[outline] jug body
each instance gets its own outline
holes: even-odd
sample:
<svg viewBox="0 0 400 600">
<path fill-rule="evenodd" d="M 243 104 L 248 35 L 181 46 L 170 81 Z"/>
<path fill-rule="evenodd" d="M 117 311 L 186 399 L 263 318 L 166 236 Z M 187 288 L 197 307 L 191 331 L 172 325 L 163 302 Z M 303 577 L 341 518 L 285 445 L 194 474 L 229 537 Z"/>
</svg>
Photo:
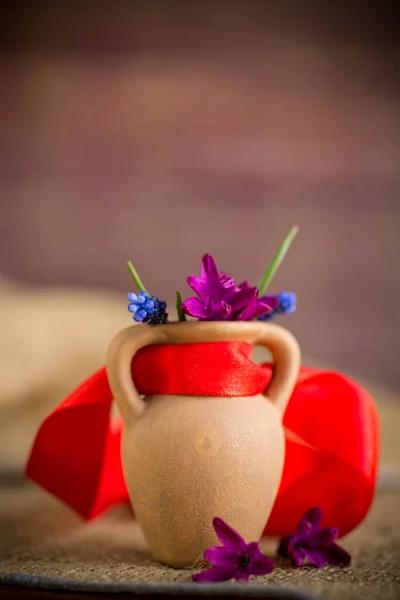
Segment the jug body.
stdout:
<svg viewBox="0 0 400 600">
<path fill-rule="evenodd" d="M 107 366 L 110 386 L 123 418 L 122 463 L 132 505 L 154 557 L 169 566 L 180 567 L 193 565 L 208 548 L 218 543 L 212 525 L 213 517 L 220 517 L 241 533 L 247 541 L 256 541 L 260 538 L 273 506 L 282 474 L 285 448 L 282 415 L 297 380 L 300 364 L 300 352 L 296 341 L 290 333 L 279 326 L 258 322 L 190 322 L 154 326 L 138 325 L 122 331 L 113 340 L 108 351 Z M 241 341 L 267 346 L 275 359 L 272 378 L 265 393 L 250 396 L 162 395 L 148 396 L 144 401 L 137 392 L 131 374 L 132 357 L 144 346 L 159 344 L 208 344 L 209 360 L 213 361 L 212 342 L 230 342 Z M 179 363 L 170 362 L 168 368 L 179 369 Z M 234 368 L 232 378 L 238 374 Z"/>
<path fill-rule="evenodd" d="M 205 549 L 215 545 L 219 542 L 210 524 L 215 516 L 221 517 L 249 540 L 258 540 L 261 536 L 276 497 L 283 469 L 285 445 L 280 412 L 262 395 L 228 398 L 220 397 L 158 395 L 146 399 L 147 409 L 141 418 L 125 427 L 122 444 L 122 455 L 126 482 L 134 510 L 155 558 L 176 568 L 193 564 L 202 556 Z"/>
</svg>

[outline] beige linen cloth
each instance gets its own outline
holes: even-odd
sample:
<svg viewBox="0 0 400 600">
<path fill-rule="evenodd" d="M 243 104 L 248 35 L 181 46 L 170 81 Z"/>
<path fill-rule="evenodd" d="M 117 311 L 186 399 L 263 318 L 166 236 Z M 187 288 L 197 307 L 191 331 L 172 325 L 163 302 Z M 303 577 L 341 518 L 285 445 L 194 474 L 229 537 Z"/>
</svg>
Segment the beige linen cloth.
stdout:
<svg viewBox="0 0 400 600">
<path fill-rule="evenodd" d="M 127 302 L 124 293 L 114 295 L 106 292 L 65 289 L 38 289 L 3 283 L 0 287 L 0 469 L 20 468 L 27 458 L 35 432 L 43 418 L 75 388 L 97 369 L 104 365 L 106 347 L 116 332 L 132 322 L 126 309 Z"/>
<path fill-rule="evenodd" d="M 126 310 L 124 294 L 64 289 L 32 289 L 4 282 L 0 286 L 0 473 L 21 472 L 40 422 L 67 394 L 104 363 L 106 346 L 115 333 L 132 322 Z M 8 483 L 6 477 L 0 484 L 0 572 L 19 572 L 48 576 L 58 576 L 84 580 L 113 581 L 190 581 L 191 570 L 171 570 L 152 561 L 137 523 L 132 520 L 128 507 L 118 507 L 92 523 L 85 523 L 59 502 L 32 484 L 22 486 Z M 400 598 L 400 501 L 399 482 L 400 454 L 400 403 L 395 393 L 362 381 L 375 399 L 380 413 L 382 437 L 380 488 L 369 516 L 359 528 L 341 542 L 353 554 L 353 566 L 348 569 L 294 569 L 280 561 L 271 576 L 252 580 L 253 585 L 277 584 L 300 587 L 328 598 L 348 599 L 359 598 Z M 264 549 L 272 554 L 277 543 L 266 540 Z M 305 364 L 318 367 L 317 361 L 304 360 Z"/>
</svg>

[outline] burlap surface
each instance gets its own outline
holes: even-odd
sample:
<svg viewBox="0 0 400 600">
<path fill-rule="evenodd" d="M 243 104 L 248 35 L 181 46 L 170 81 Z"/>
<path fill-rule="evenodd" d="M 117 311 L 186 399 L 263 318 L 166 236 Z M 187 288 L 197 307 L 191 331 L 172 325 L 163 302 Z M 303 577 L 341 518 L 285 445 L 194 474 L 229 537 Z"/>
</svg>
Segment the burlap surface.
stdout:
<svg viewBox="0 0 400 600">
<path fill-rule="evenodd" d="M 0 490 L 0 571 L 106 582 L 160 581 L 171 582 L 189 581 L 193 569 L 175 570 L 154 563 L 147 551 L 145 542 L 137 524 L 131 517 L 128 507 L 120 507 L 92 524 L 84 524 L 67 509 L 41 491 L 30 486 L 17 489 L 8 488 Z M 278 559 L 276 569 L 270 576 L 253 579 L 251 585 L 268 585 L 275 584 L 298 587 L 321 595 L 326 598 L 344 599 L 363 598 L 378 598 L 381 594 L 387 599 L 400 598 L 400 493 L 382 493 L 377 494 L 372 510 L 363 525 L 341 542 L 353 555 L 353 567 L 345 569 L 328 567 L 320 570 L 310 568 L 294 569 L 284 561 Z M 265 540 L 264 550 L 272 556 L 277 544 L 271 540 Z"/>
</svg>

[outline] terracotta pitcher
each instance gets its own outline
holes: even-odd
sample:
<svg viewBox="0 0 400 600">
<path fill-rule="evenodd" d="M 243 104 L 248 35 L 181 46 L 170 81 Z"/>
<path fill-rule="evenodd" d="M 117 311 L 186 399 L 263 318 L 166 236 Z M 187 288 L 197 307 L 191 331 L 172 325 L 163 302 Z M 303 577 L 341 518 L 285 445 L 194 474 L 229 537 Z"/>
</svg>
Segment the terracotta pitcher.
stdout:
<svg viewBox="0 0 400 600">
<path fill-rule="evenodd" d="M 206 549 L 218 543 L 212 525 L 212 517 L 219 516 L 240 532 L 247 541 L 259 540 L 274 503 L 283 470 L 285 447 L 282 416 L 297 379 L 300 365 L 300 351 L 295 338 L 286 330 L 271 323 L 258 322 L 184 322 L 153 326 L 141 325 L 129 327 L 118 334 L 111 343 L 106 360 L 110 386 L 123 418 L 122 460 L 127 486 L 134 511 L 155 559 L 174 567 L 192 566 L 203 554 Z M 142 399 L 136 391 L 131 374 L 132 357 L 144 346 L 158 344 L 185 344 L 244 341 L 269 348 L 275 361 L 273 377 L 265 393 L 247 397 L 215 397 L 172 395 L 155 395 Z"/>
</svg>

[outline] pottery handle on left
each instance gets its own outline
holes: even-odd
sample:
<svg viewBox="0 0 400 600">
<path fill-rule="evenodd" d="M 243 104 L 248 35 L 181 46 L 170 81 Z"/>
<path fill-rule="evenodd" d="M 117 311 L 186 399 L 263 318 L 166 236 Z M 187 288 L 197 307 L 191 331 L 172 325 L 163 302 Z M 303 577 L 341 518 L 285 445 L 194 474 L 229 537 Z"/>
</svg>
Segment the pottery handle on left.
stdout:
<svg viewBox="0 0 400 600">
<path fill-rule="evenodd" d="M 144 412 L 146 405 L 138 393 L 132 380 L 131 371 L 131 364 L 133 356 L 143 347 L 154 342 L 154 328 L 139 325 L 129 327 L 118 333 L 111 342 L 108 349 L 106 361 L 109 384 L 115 400 L 121 413 L 122 418 L 125 423 L 139 418 Z"/>
</svg>

